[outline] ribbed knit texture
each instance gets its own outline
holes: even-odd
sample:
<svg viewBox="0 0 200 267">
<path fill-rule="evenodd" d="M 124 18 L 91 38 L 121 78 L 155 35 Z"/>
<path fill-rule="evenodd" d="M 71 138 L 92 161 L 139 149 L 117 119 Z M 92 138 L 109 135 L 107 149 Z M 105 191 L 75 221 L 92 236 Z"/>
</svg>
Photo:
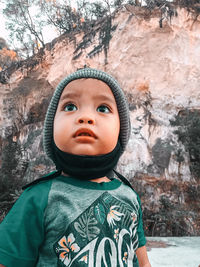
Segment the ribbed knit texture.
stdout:
<svg viewBox="0 0 200 267">
<path fill-rule="evenodd" d="M 62 80 L 58 85 L 54 93 L 49 105 L 46 115 L 44 124 L 43 137 L 43 141 L 44 149 L 48 157 L 55 161 L 53 150 L 53 124 L 55 115 L 60 97 L 63 91 L 67 84 L 74 80 L 84 78 L 92 78 L 100 80 L 106 83 L 110 88 L 115 98 L 118 110 L 120 121 L 120 134 L 119 138 L 122 148 L 122 153 L 123 153 L 128 142 L 130 135 L 130 123 L 129 110 L 127 102 L 124 94 L 119 84 L 113 77 L 106 73 L 102 71 L 95 69 L 89 68 L 85 68 L 77 71 L 71 74 Z"/>
</svg>

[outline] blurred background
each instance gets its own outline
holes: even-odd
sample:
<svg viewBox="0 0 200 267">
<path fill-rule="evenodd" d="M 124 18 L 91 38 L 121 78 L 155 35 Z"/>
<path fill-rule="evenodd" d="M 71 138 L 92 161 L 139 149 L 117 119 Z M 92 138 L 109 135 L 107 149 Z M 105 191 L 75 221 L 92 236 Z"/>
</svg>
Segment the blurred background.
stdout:
<svg viewBox="0 0 200 267">
<path fill-rule="evenodd" d="M 55 169 L 53 165 L 43 152 L 42 139 L 43 122 L 48 103 L 57 84 L 70 73 L 80 68 L 89 67 L 101 69 L 113 75 L 120 83 L 128 99 L 132 125 L 131 138 L 126 151 L 120 161 L 118 170 L 128 178 L 140 196 L 142 202 L 145 232 L 147 236 L 165 237 L 184 236 L 200 236 L 200 77 L 200 1 L 178 0 L 174 1 L 156 0 L 133 1 L 113 0 L 91 1 L 86 0 L 74 1 L 48 0 L 0 0 L 0 17 L 1 21 L 0 32 L 0 221 L 2 220 L 21 193 L 21 186 Z"/>
</svg>

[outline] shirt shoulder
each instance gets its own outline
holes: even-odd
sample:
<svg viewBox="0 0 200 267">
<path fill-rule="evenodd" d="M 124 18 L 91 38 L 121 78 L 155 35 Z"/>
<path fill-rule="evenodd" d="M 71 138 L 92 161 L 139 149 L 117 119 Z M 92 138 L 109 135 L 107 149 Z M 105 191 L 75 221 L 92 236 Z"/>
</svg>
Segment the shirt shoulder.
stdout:
<svg viewBox="0 0 200 267">
<path fill-rule="evenodd" d="M 51 186 L 51 181 L 46 181 L 30 187 L 25 190 L 21 195 L 9 212 L 0 225 L 0 263 L 6 266 L 34 266 L 38 256 L 38 251 L 44 239 L 45 234 L 44 223 L 44 215 L 45 211 L 48 201 L 48 196 Z"/>
</svg>

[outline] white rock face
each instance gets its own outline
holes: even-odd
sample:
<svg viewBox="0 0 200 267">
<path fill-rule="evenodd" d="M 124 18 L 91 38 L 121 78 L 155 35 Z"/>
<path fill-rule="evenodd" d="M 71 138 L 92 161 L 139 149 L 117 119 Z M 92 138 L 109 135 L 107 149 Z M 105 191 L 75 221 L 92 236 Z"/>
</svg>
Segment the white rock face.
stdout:
<svg viewBox="0 0 200 267">
<path fill-rule="evenodd" d="M 56 85 L 66 76 L 77 69 L 85 65 L 106 71 L 112 75 L 118 80 L 126 94 L 130 105 L 130 112 L 132 127 L 130 140 L 126 151 L 122 157 L 118 168 L 125 176 L 129 178 L 141 195 L 144 206 L 152 215 L 166 207 L 166 201 L 171 202 L 174 210 L 180 205 L 185 205 L 184 210 L 190 210 L 186 202 L 193 203 L 193 213 L 187 213 L 197 223 L 198 215 L 196 211 L 197 204 L 192 196 L 198 197 L 199 180 L 191 171 L 191 156 L 186 146 L 178 140 L 178 136 L 174 132 L 177 128 L 170 123 L 177 117 L 184 118 L 184 113 L 188 108 L 192 112 L 200 109 L 200 17 L 194 20 L 194 16 L 183 9 L 177 9 L 178 16 L 172 18 L 171 22 L 167 20 L 163 21 L 163 27 L 159 28 L 159 15 L 157 11 L 150 15 L 142 8 L 135 8 L 128 6 L 116 14 L 112 21 L 112 26 L 117 25 L 116 29 L 112 31 L 112 36 L 106 58 L 104 48 L 90 58 L 91 53 L 99 44 L 99 37 L 98 33 L 101 29 L 101 24 L 95 26 L 94 35 L 80 33 L 70 37 L 64 36 L 58 39 L 50 50 L 46 49 L 41 61 L 31 71 L 17 70 L 9 77 L 7 84 L 2 84 L 0 91 L 0 139 L 2 159 L 5 152 L 7 141 L 11 137 L 12 141 L 24 152 L 19 155 L 18 160 L 23 159 L 27 166 L 19 171 L 27 182 L 36 178 L 47 170 L 45 166 L 49 164 L 42 151 L 41 135 L 44 116 L 49 100 Z M 188 227 L 193 227 L 197 233 L 196 223 L 192 222 Z M 181 218 L 183 222 L 185 214 L 181 214 Z M 11 168 L 18 169 L 14 163 Z M 162 198 L 164 195 L 166 198 L 164 203 Z M 173 216 L 169 211 L 168 216 Z M 178 218 L 174 215 L 174 221 Z M 191 186 L 193 191 L 189 192 Z"/>
</svg>

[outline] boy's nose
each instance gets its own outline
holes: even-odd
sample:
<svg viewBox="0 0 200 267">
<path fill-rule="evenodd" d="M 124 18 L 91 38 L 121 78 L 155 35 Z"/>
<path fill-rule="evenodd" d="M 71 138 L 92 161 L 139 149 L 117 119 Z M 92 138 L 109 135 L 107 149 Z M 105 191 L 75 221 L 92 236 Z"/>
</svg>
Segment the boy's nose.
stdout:
<svg viewBox="0 0 200 267">
<path fill-rule="evenodd" d="M 94 119 L 87 117 L 82 117 L 78 119 L 78 122 L 81 124 L 94 124 Z"/>
</svg>

